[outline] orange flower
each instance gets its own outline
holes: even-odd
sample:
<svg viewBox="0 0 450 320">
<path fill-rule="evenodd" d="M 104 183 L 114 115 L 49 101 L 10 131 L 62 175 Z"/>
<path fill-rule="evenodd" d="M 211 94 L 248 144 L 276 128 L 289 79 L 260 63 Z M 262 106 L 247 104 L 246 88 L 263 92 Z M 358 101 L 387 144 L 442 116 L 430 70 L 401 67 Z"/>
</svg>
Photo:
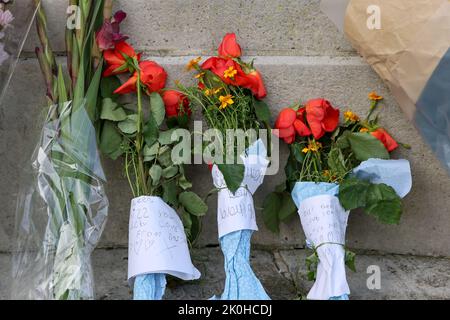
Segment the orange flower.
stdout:
<svg viewBox="0 0 450 320">
<path fill-rule="evenodd" d="M 379 101 L 383 99 L 383 97 L 376 94 L 378 93 L 374 92 L 370 92 L 368 96 L 370 100 L 375 101 Z"/>
<path fill-rule="evenodd" d="M 145 86 L 148 92 L 157 92 L 163 89 L 165 86 L 167 75 L 166 71 L 159 65 L 155 62 L 151 61 L 144 61 L 139 64 L 140 72 L 141 84 Z M 114 91 L 114 93 L 121 94 L 125 94 L 135 92 L 137 84 L 138 77 L 137 70 L 125 83 Z"/>
<path fill-rule="evenodd" d="M 186 96 L 179 92 L 174 90 L 167 90 L 162 94 L 162 98 L 164 102 L 165 106 L 166 115 L 168 118 L 175 117 L 185 114 L 191 115 L 191 110 L 189 107 L 189 101 Z"/>
<path fill-rule="evenodd" d="M 398 144 L 389 134 L 386 130 L 382 128 L 378 128 L 378 129 L 370 133 L 373 136 L 383 143 L 386 148 L 389 152 L 391 152 L 398 148 Z"/>
<path fill-rule="evenodd" d="M 327 100 L 323 99 L 315 99 L 307 102 L 306 107 L 306 115 L 307 121 L 314 137 L 317 140 L 324 136 L 326 132 L 333 132 L 338 125 L 339 121 L 339 110 L 332 107 L 332 106 Z"/>
<path fill-rule="evenodd" d="M 227 33 L 223 39 L 221 43 L 218 48 L 218 52 L 220 57 L 225 58 L 239 58 L 242 54 L 240 45 L 237 43 L 236 39 L 236 35 L 233 33 Z"/>
<path fill-rule="evenodd" d="M 190 60 L 186 66 L 186 70 L 188 71 L 193 70 L 197 68 L 198 64 L 202 58 L 201 57 L 197 57 L 197 58 Z"/>
<path fill-rule="evenodd" d="M 142 54 L 136 54 L 135 49 L 123 40 L 115 45 L 115 49 L 106 50 L 103 55 L 107 65 L 107 69 L 103 72 L 103 76 L 106 77 L 113 75 L 127 72 L 132 69 L 132 67 L 127 59 L 128 58 L 135 59 L 139 62 Z"/>
<path fill-rule="evenodd" d="M 275 125 L 275 129 L 278 129 L 278 137 L 282 139 L 287 143 L 290 144 L 295 141 L 296 133 L 300 136 L 308 136 L 312 133 L 304 122 L 304 114 L 302 110 L 297 113 L 291 108 L 284 108 L 280 113 L 276 121 Z"/>
</svg>

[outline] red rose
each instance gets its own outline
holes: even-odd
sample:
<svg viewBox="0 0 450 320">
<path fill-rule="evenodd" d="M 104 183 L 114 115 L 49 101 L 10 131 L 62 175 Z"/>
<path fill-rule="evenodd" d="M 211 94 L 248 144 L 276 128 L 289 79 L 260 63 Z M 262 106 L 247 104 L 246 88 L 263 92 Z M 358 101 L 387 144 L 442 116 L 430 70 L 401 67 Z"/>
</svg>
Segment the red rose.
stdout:
<svg viewBox="0 0 450 320">
<path fill-rule="evenodd" d="M 127 72 L 129 69 L 127 59 L 126 61 L 125 56 L 136 59 L 139 61 L 141 57 L 141 54 L 136 54 L 135 49 L 123 40 L 115 45 L 115 48 L 110 50 L 106 50 L 103 55 L 105 60 L 107 64 L 107 69 L 103 72 L 103 76 L 106 77 L 113 75 Z"/>
<path fill-rule="evenodd" d="M 144 61 L 139 64 L 141 75 L 141 83 L 146 87 L 149 92 L 157 92 L 161 90 L 165 87 L 167 76 L 167 74 L 163 67 L 152 61 Z M 113 92 L 119 94 L 125 94 L 137 91 L 136 90 L 137 77 L 137 72 L 135 72 L 132 77 L 121 86 Z"/>
<path fill-rule="evenodd" d="M 398 143 L 388 134 L 386 130 L 382 128 L 378 128 L 378 129 L 370 133 L 373 136 L 383 143 L 389 153 L 398 148 Z"/>
<path fill-rule="evenodd" d="M 306 118 L 312 133 L 315 139 L 319 139 L 324 136 L 326 132 L 333 132 L 338 125 L 339 121 L 339 110 L 332 107 L 328 101 L 324 99 L 317 99 L 311 100 L 306 104 Z"/>
<path fill-rule="evenodd" d="M 223 58 L 237 58 L 241 56 L 241 48 L 239 44 L 237 43 L 236 39 L 236 35 L 233 33 L 227 33 L 223 39 L 221 44 L 219 45 L 218 50 L 219 56 Z"/>
<path fill-rule="evenodd" d="M 167 90 L 162 94 L 162 98 L 164 102 L 165 106 L 166 116 L 169 118 L 178 116 L 186 113 L 191 116 L 191 110 L 189 107 L 189 101 L 186 96 L 179 92 L 174 90 Z"/>
<path fill-rule="evenodd" d="M 223 82 L 229 85 L 240 86 L 247 84 L 247 79 L 246 75 L 242 69 L 240 65 L 231 59 L 226 59 L 218 57 L 211 57 L 204 62 L 200 67 L 204 70 L 209 70 L 219 77 Z"/>
<path fill-rule="evenodd" d="M 253 94 L 256 98 L 260 100 L 264 98 L 267 94 L 263 80 L 261 74 L 256 70 L 253 71 L 249 73 L 250 74 L 245 75 L 246 81 L 242 81 L 244 82 L 242 86 L 243 87 L 251 90 Z"/>
<path fill-rule="evenodd" d="M 296 133 L 300 136 L 310 136 L 311 132 L 304 122 L 304 112 L 300 110 L 297 114 L 293 109 L 289 108 L 284 108 L 280 113 L 276 121 L 275 125 L 275 129 L 279 130 L 278 134 L 279 138 L 282 138 L 286 143 L 290 144 L 295 141 Z"/>
</svg>

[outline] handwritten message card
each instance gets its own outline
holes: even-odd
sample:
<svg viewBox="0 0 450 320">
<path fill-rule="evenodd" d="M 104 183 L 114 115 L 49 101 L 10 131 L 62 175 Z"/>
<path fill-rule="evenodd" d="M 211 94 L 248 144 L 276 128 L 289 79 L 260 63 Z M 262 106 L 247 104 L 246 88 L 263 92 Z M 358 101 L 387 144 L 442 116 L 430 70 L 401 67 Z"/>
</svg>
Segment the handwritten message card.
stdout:
<svg viewBox="0 0 450 320">
<path fill-rule="evenodd" d="M 132 200 L 131 204 L 129 228 L 128 278 L 129 280 L 138 275 L 152 273 L 162 273 L 169 274 L 184 280 L 191 280 L 200 278 L 200 273 L 193 265 L 190 256 L 183 225 L 177 213 L 160 198 L 156 197 L 142 196 Z"/>
<path fill-rule="evenodd" d="M 242 186 L 233 194 L 227 187 L 222 174 L 216 165 L 213 167 L 212 172 L 213 181 L 216 188 L 220 189 L 218 196 L 218 214 L 217 214 L 219 238 L 227 234 L 240 230 L 258 230 L 254 207 L 253 194 L 262 183 L 269 162 L 263 157 L 256 155 L 249 155 L 242 158 L 245 166 L 245 172 Z"/>
<path fill-rule="evenodd" d="M 349 212 L 343 209 L 337 197 L 328 195 L 321 195 L 319 196 L 311 197 L 301 202 L 298 212 L 301 220 L 301 223 L 307 239 L 316 247 L 323 243 L 332 242 L 334 243 L 345 244 L 345 235 Z"/>
</svg>

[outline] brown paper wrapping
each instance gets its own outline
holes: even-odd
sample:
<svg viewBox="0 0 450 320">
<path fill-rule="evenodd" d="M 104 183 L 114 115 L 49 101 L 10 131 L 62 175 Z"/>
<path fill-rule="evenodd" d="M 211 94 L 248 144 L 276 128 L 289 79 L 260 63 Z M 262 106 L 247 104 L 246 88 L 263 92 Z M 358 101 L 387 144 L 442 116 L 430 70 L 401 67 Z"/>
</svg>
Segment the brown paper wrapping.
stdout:
<svg viewBox="0 0 450 320">
<path fill-rule="evenodd" d="M 450 0 L 352 0 L 348 3 L 344 25 L 344 30 L 349 40 L 357 51 L 361 54 L 380 76 L 388 84 L 400 106 L 410 120 L 413 120 L 416 109 L 416 103 L 425 86 L 444 55 L 450 47 Z M 381 29 L 370 30 L 367 26 L 368 15 L 367 8 L 371 5 L 378 5 L 381 10 Z"/>
</svg>

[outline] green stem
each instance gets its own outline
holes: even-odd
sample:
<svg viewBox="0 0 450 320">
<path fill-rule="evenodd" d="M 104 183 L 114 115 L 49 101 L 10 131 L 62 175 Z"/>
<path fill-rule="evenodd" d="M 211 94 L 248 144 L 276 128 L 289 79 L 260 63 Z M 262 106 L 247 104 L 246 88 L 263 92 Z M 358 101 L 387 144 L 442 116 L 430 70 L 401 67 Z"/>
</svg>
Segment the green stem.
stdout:
<svg viewBox="0 0 450 320">
<path fill-rule="evenodd" d="M 148 194 L 148 190 L 146 180 L 146 174 L 144 164 L 144 159 L 142 151 L 143 151 L 143 119 L 142 94 L 141 89 L 141 78 L 140 71 L 141 70 L 137 69 L 137 88 L 138 120 L 137 131 L 136 142 L 136 146 L 138 161 L 139 180 L 141 178 L 142 188 L 144 194 Z"/>
</svg>

